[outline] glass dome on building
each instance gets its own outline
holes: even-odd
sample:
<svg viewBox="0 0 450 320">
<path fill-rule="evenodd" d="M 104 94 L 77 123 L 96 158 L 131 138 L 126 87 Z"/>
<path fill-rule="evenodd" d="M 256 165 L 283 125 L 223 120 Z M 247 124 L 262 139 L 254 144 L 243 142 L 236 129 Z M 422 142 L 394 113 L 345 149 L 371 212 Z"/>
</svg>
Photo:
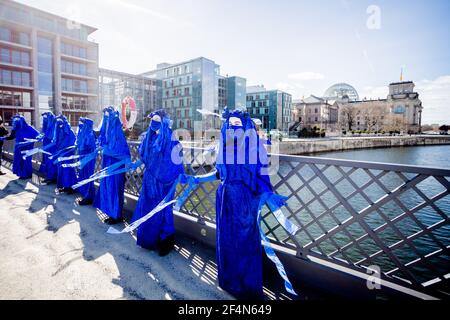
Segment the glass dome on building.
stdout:
<svg viewBox="0 0 450 320">
<path fill-rule="evenodd" d="M 324 94 L 324 97 L 328 98 L 337 99 L 342 99 L 345 95 L 349 97 L 349 101 L 350 100 L 354 101 L 359 100 L 359 96 L 355 88 L 348 84 L 344 83 L 337 83 L 339 84 L 335 84 L 326 90 Z"/>
</svg>

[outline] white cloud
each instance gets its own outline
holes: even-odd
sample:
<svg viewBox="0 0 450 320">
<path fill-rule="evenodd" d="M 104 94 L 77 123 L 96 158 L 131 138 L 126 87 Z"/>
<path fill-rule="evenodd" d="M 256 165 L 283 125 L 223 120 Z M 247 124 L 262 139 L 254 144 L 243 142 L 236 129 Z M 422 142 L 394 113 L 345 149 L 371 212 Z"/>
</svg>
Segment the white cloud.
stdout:
<svg viewBox="0 0 450 320">
<path fill-rule="evenodd" d="M 450 124 L 450 75 L 446 75 L 438 77 L 434 80 L 428 80 L 426 79 L 416 82 L 416 90 L 419 94 L 424 108 L 423 113 L 423 123 L 426 124 L 436 123 L 443 124 Z"/>
<path fill-rule="evenodd" d="M 300 72 L 302 73 L 289 74 L 288 77 L 290 79 L 305 81 L 312 80 L 322 80 L 325 78 L 323 74 L 314 72 Z"/>
</svg>

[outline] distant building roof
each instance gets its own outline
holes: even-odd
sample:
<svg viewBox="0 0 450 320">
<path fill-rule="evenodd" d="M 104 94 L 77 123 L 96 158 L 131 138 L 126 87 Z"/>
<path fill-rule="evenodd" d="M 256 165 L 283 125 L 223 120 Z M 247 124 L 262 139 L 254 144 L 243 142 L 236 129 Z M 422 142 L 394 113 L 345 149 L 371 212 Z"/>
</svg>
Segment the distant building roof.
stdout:
<svg viewBox="0 0 450 320">
<path fill-rule="evenodd" d="M 24 10 L 29 11 L 33 11 L 45 16 L 67 21 L 72 20 L 58 15 L 36 8 L 32 6 L 21 3 L 15 1 L 7 0 L 0 0 L 0 4 L 5 4 L 16 7 L 22 7 Z M 89 32 L 89 34 L 93 33 L 94 31 L 98 30 L 97 28 L 81 23 L 77 21 L 73 21 L 80 25 L 85 27 Z"/>
<path fill-rule="evenodd" d="M 269 91 L 263 86 L 265 85 L 257 85 L 255 86 L 248 86 L 246 89 L 247 93 L 256 93 L 260 92 Z"/>
<path fill-rule="evenodd" d="M 349 100 L 359 100 L 359 96 L 358 93 L 354 87 L 346 83 L 338 83 L 333 85 L 326 90 L 324 94 L 324 98 L 337 99 L 341 99 L 345 96 L 348 96 Z"/>
<path fill-rule="evenodd" d="M 390 83 L 390 85 L 406 84 L 414 83 L 412 82 L 414 81 L 401 81 L 403 82 L 398 82 Z"/>
</svg>

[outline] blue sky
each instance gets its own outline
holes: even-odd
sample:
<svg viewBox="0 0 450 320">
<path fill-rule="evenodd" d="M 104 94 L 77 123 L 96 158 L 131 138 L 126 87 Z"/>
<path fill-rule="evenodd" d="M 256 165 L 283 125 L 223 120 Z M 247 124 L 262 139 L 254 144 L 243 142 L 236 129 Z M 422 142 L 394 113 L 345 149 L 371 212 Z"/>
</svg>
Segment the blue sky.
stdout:
<svg viewBox="0 0 450 320">
<path fill-rule="evenodd" d="M 245 76 L 249 85 L 263 84 L 268 88 L 277 88 L 290 92 L 295 99 L 312 94 L 321 96 L 327 88 L 337 82 L 346 82 L 354 86 L 362 97 L 386 97 L 388 83 L 399 80 L 400 70 L 403 66 L 405 80 L 415 81 L 424 106 L 424 123 L 450 123 L 450 1 L 444 0 L 423 1 L 419 0 L 374 1 L 354 0 L 320 0 L 316 1 L 284 0 L 251 0 L 247 1 L 229 0 L 150 0 L 20 0 L 22 2 L 50 12 L 75 19 L 98 28 L 92 36 L 100 45 L 100 66 L 126 72 L 137 73 L 153 69 L 160 62 L 177 62 L 204 55 L 220 64 L 222 74 Z"/>
</svg>

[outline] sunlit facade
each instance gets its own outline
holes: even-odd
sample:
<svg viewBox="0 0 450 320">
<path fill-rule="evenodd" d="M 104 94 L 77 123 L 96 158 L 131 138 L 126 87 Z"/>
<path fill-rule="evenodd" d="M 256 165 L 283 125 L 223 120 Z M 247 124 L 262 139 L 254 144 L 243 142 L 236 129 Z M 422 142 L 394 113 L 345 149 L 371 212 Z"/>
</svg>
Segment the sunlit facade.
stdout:
<svg viewBox="0 0 450 320">
<path fill-rule="evenodd" d="M 287 133 L 292 120 L 292 96 L 288 93 L 278 90 L 268 90 L 263 86 L 255 86 L 253 87 L 247 87 L 246 100 L 246 104 L 247 110 L 252 118 L 258 118 L 262 121 L 264 130 L 273 130 L 275 129 Z"/>
<path fill-rule="evenodd" d="M 24 115 L 29 122 L 39 127 L 40 113 L 48 111 L 66 115 L 72 125 L 77 125 L 80 116 L 98 117 L 98 45 L 88 40 L 88 36 L 97 29 L 19 3 L 7 0 L 0 0 L 0 114 L 6 122 L 10 122 L 11 117 L 17 113 Z"/>
<path fill-rule="evenodd" d="M 168 111 L 173 121 L 172 128 L 175 129 L 181 128 L 189 130 L 193 130 L 195 121 L 202 124 L 202 129 L 217 129 L 221 127 L 220 119 L 216 117 L 204 117 L 196 110 L 199 109 L 216 113 L 220 113 L 226 105 L 233 109 L 236 103 L 242 105 L 245 100 L 245 79 L 238 77 L 225 77 L 220 75 L 220 66 L 213 61 L 204 57 L 200 57 L 190 60 L 173 64 L 164 63 L 158 64 L 155 70 L 143 73 L 142 75 L 151 79 L 157 79 L 161 81 L 162 85 L 161 106 Z"/>
</svg>

